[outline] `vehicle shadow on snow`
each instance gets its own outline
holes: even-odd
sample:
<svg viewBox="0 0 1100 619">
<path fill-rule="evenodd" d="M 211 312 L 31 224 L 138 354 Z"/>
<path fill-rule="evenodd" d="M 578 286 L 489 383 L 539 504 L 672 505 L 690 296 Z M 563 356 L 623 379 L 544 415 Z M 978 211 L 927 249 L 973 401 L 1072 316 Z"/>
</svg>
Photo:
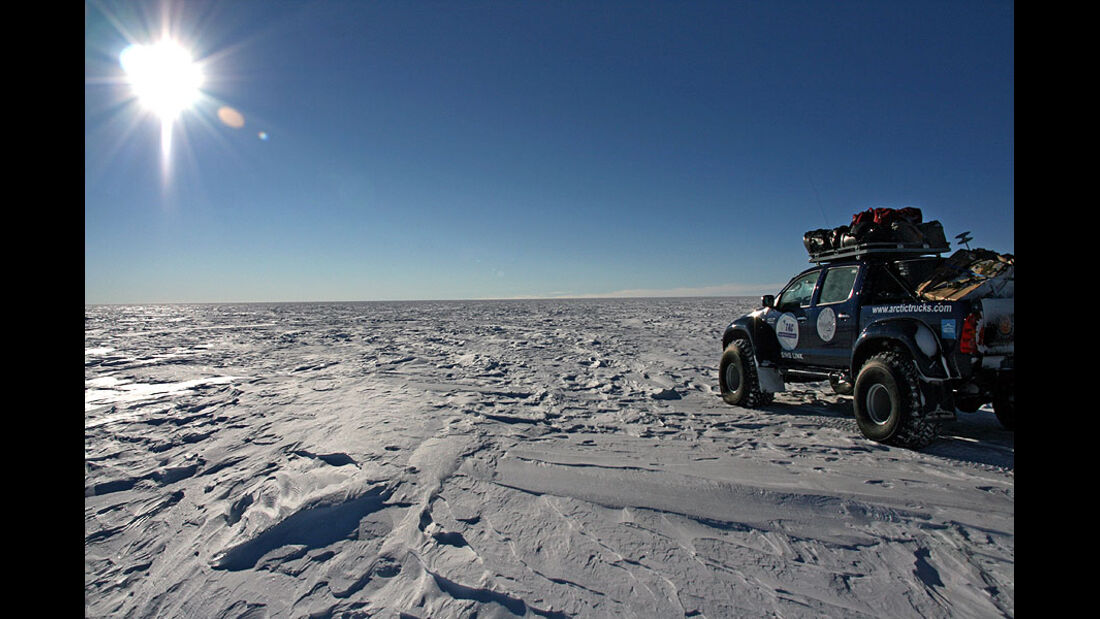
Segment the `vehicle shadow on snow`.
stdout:
<svg viewBox="0 0 1100 619">
<path fill-rule="evenodd" d="M 1014 470 L 1014 432 L 1003 429 L 991 410 L 982 409 L 973 413 L 957 413 L 957 420 L 942 425 L 938 440 L 922 451 L 933 455 Z"/>
<path fill-rule="evenodd" d="M 973 413 L 957 413 L 957 420 L 942 423 L 939 436 L 935 442 L 919 451 L 926 454 L 973 464 L 993 466 L 1014 470 L 1014 433 L 1003 429 L 991 410 L 985 408 Z M 821 418 L 822 425 L 850 431 L 856 436 L 862 438 L 853 416 L 851 398 L 835 396 L 820 398 L 812 394 L 795 391 L 783 394 L 778 400 L 760 408 L 770 414 L 785 415 L 804 419 L 816 417 Z"/>
</svg>

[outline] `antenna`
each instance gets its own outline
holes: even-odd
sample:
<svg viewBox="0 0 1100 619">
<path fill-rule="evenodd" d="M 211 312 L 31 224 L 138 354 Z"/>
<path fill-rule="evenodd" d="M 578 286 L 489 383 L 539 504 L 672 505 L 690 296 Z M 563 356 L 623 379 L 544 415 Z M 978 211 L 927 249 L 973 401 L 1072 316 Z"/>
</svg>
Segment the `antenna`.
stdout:
<svg viewBox="0 0 1100 619">
<path fill-rule="evenodd" d="M 956 239 L 958 239 L 958 243 L 961 244 L 966 245 L 967 250 L 971 250 L 968 244 L 972 239 L 969 235 L 971 231 L 966 231 L 962 233 L 955 236 Z"/>
</svg>

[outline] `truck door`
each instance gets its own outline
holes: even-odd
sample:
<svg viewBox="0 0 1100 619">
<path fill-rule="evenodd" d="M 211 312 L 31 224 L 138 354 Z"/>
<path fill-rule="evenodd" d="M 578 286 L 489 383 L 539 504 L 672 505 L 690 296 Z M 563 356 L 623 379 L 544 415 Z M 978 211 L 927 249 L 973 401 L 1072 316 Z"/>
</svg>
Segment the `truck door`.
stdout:
<svg viewBox="0 0 1100 619">
<path fill-rule="evenodd" d="M 853 293 L 860 271 L 860 266 L 849 264 L 828 267 L 824 270 L 818 292 L 811 307 L 804 309 L 806 319 L 800 322 L 800 341 L 804 343 L 800 346 L 804 363 L 812 366 L 843 368 L 848 367 L 851 350 L 857 331 L 857 298 Z"/>
<path fill-rule="evenodd" d="M 803 274 L 792 280 L 780 294 L 774 308 L 769 309 L 764 320 L 771 326 L 775 333 L 780 346 L 780 355 L 785 366 L 797 366 L 807 364 L 805 353 L 809 344 L 804 337 L 804 326 L 808 321 L 807 311 L 811 306 L 815 290 L 822 270 L 815 270 Z"/>
</svg>

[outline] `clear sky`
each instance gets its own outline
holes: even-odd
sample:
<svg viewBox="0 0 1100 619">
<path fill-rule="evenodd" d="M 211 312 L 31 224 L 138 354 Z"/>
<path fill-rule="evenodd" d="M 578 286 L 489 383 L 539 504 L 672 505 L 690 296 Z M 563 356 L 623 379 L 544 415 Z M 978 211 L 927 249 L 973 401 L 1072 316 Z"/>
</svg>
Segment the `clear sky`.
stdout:
<svg viewBox="0 0 1100 619">
<path fill-rule="evenodd" d="M 854 213 L 872 207 L 915 206 L 943 224 L 948 237 L 971 230 L 973 246 L 1014 253 L 1014 10 L 1012 2 L 951 0 L 648 2 L 321 1 L 307 2 L 237 0 L 217 3 L 87 2 L 85 57 L 85 303 L 410 300 L 564 296 L 769 294 L 809 263 L 801 239 L 806 230 L 849 224 Z M 192 53 L 204 76 L 200 98 L 171 124 L 170 149 L 164 157 L 161 122 L 136 100 L 118 59 L 127 45 L 154 43 L 166 30 Z"/>
</svg>

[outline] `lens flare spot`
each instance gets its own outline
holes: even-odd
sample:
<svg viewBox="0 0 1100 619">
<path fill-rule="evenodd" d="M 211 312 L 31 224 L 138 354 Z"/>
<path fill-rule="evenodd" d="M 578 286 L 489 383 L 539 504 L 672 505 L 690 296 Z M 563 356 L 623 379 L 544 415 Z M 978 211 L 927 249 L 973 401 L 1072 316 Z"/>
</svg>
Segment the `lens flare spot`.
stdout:
<svg viewBox="0 0 1100 619">
<path fill-rule="evenodd" d="M 261 130 L 258 134 L 258 138 L 263 141 L 268 141 L 269 137 L 267 133 Z"/>
<path fill-rule="evenodd" d="M 226 125 L 232 128 L 237 129 L 242 128 L 245 124 L 244 116 L 238 111 L 228 106 L 223 106 L 217 110 L 217 117 Z"/>
</svg>

